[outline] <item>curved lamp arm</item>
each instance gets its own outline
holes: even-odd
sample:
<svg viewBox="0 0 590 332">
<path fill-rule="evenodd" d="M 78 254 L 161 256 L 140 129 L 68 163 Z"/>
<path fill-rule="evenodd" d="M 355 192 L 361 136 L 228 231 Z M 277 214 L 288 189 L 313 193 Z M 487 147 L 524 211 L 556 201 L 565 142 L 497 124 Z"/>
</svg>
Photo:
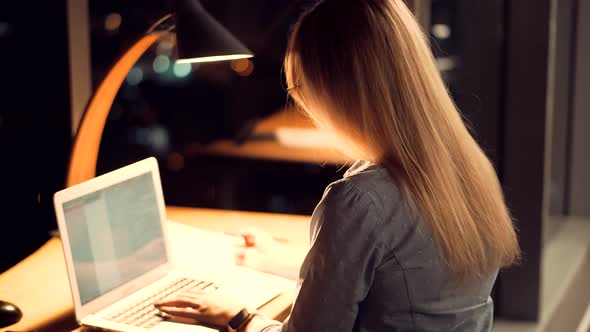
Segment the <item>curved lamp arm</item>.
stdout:
<svg viewBox="0 0 590 332">
<path fill-rule="evenodd" d="M 108 73 L 91 99 L 89 103 L 78 130 L 70 156 L 70 160 L 66 184 L 66 188 L 94 178 L 96 173 L 96 166 L 102 134 L 110 111 L 115 98 L 122 84 L 129 72 L 142 55 L 155 43 L 163 36 L 163 33 L 154 32 L 146 35 L 134 44 L 114 65 Z"/>
<path fill-rule="evenodd" d="M 200 62 L 223 61 L 253 57 L 253 53 L 208 13 L 198 0 L 174 0 L 175 10 L 174 15 L 166 15 L 152 26 L 146 35 L 134 44 L 115 64 L 106 76 L 89 103 L 78 130 L 71 153 L 66 184 L 67 188 L 95 177 L 97 159 L 103 130 L 115 97 L 128 73 L 146 50 L 162 37 L 174 29 L 176 33 L 177 62 Z M 164 32 L 154 30 L 173 17 L 175 18 L 175 24 L 166 28 Z"/>
</svg>

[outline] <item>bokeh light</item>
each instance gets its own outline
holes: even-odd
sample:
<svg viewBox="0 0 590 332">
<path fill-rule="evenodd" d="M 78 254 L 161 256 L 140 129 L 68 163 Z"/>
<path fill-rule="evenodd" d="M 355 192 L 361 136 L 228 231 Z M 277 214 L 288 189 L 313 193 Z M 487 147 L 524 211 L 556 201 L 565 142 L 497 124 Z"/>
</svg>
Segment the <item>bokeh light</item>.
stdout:
<svg viewBox="0 0 590 332">
<path fill-rule="evenodd" d="M 445 24 L 435 24 L 433 25 L 432 26 L 432 34 L 438 39 L 442 40 L 447 39 L 449 38 L 451 34 L 451 30 L 449 26 Z"/>
<path fill-rule="evenodd" d="M 240 76 L 245 77 L 249 76 L 253 73 L 254 69 L 254 64 L 252 60 L 248 59 L 237 59 L 239 60 L 234 60 L 230 62 L 230 66 L 234 72 L 235 72 Z"/>
<path fill-rule="evenodd" d="M 174 44 L 172 41 L 168 40 L 164 40 L 159 43 L 158 44 L 156 51 L 159 54 L 170 54 L 174 46 Z"/>
<path fill-rule="evenodd" d="M 105 19 L 104 25 L 106 30 L 112 32 L 117 30 L 120 28 L 122 21 L 122 16 L 118 13 L 112 13 L 108 15 L 107 15 Z"/>
<path fill-rule="evenodd" d="M 128 74 L 126 80 L 129 85 L 135 86 L 141 83 L 143 79 L 143 72 L 141 68 L 135 67 L 131 69 L 131 70 Z"/>
<path fill-rule="evenodd" d="M 172 152 L 168 155 L 167 160 L 167 167 L 172 171 L 178 172 L 184 168 L 185 164 L 184 156 L 181 154 L 177 152 Z"/>
<path fill-rule="evenodd" d="M 0 37 L 8 36 L 10 34 L 11 30 L 11 26 L 9 23 L 5 22 L 0 22 Z"/>
<path fill-rule="evenodd" d="M 187 63 L 175 63 L 173 66 L 173 72 L 176 77 L 180 78 L 184 78 L 188 76 L 191 72 L 192 68 L 191 64 Z"/>
<path fill-rule="evenodd" d="M 169 57 L 165 55 L 157 55 L 153 62 L 153 68 L 156 73 L 163 73 L 167 71 L 170 67 L 171 62 Z"/>
</svg>

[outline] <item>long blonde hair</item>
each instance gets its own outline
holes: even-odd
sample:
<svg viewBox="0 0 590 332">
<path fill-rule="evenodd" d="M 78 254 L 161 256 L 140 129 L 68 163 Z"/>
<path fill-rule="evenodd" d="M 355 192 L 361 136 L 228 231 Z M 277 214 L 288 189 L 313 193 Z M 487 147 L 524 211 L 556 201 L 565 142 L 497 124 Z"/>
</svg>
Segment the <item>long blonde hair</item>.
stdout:
<svg viewBox="0 0 590 332">
<path fill-rule="evenodd" d="M 519 256 L 519 247 L 515 230 L 504 200 L 500 184 L 492 164 L 468 131 L 444 84 L 425 36 L 412 14 L 402 0 L 327 0 L 321 2 L 303 15 L 293 28 L 285 60 L 285 73 L 291 96 L 300 107 L 321 126 L 329 128 L 351 147 L 351 154 L 364 157 L 386 167 L 404 194 L 409 206 L 429 223 L 443 258 L 451 271 L 458 279 L 486 277 L 499 268 L 513 264 Z"/>
</svg>

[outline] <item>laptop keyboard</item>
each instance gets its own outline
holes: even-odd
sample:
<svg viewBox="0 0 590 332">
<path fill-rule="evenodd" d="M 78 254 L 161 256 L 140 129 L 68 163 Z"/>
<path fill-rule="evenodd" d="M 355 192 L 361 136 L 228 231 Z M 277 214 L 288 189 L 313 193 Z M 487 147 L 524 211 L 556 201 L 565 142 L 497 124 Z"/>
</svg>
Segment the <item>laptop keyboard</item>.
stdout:
<svg viewBox="0 0 590 332">
<path fill-rule="evenodd" d="M 169 297 L 171 297 L 189 289 L 200 289 L 206 291 L 213 291 L 218 289 L 218 286 L 210 282 L 184 278 L 179 278 L 172 281 L 151 294 L 148 294 L 141 300 L 131 304 L 128 307 L 110 315 L 105 319 L 115 322 L 148 329 L 154 326 L 164 320 L 160 314 L 159 310 L 154 307 L 154 303 Z"/>
</svg>

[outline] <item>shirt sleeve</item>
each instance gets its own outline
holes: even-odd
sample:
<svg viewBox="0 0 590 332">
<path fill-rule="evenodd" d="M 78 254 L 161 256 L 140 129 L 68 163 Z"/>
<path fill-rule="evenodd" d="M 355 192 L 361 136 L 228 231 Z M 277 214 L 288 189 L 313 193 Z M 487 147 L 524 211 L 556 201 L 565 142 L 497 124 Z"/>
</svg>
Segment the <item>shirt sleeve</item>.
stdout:
<svg viewBox="0 0 590 332">
<path fill-rule="evenodd" d="M 366 297 L 371 286 L 376 268 L 382 260 L 384 253 L 379 236 L 379 224 L 382 218 L 368 192 L 362 191 L 349 181 L 341 180 L 328 187 L 321 202 L 313 213 L 311 225 L 311 248 L 301 268 L 300 275 L 299 291 L 288 320 L 281 326 L 274 326 L 268 331 L 299 332 L 352 331 L 357 317 L 359 305 Z"/>
</svg>

